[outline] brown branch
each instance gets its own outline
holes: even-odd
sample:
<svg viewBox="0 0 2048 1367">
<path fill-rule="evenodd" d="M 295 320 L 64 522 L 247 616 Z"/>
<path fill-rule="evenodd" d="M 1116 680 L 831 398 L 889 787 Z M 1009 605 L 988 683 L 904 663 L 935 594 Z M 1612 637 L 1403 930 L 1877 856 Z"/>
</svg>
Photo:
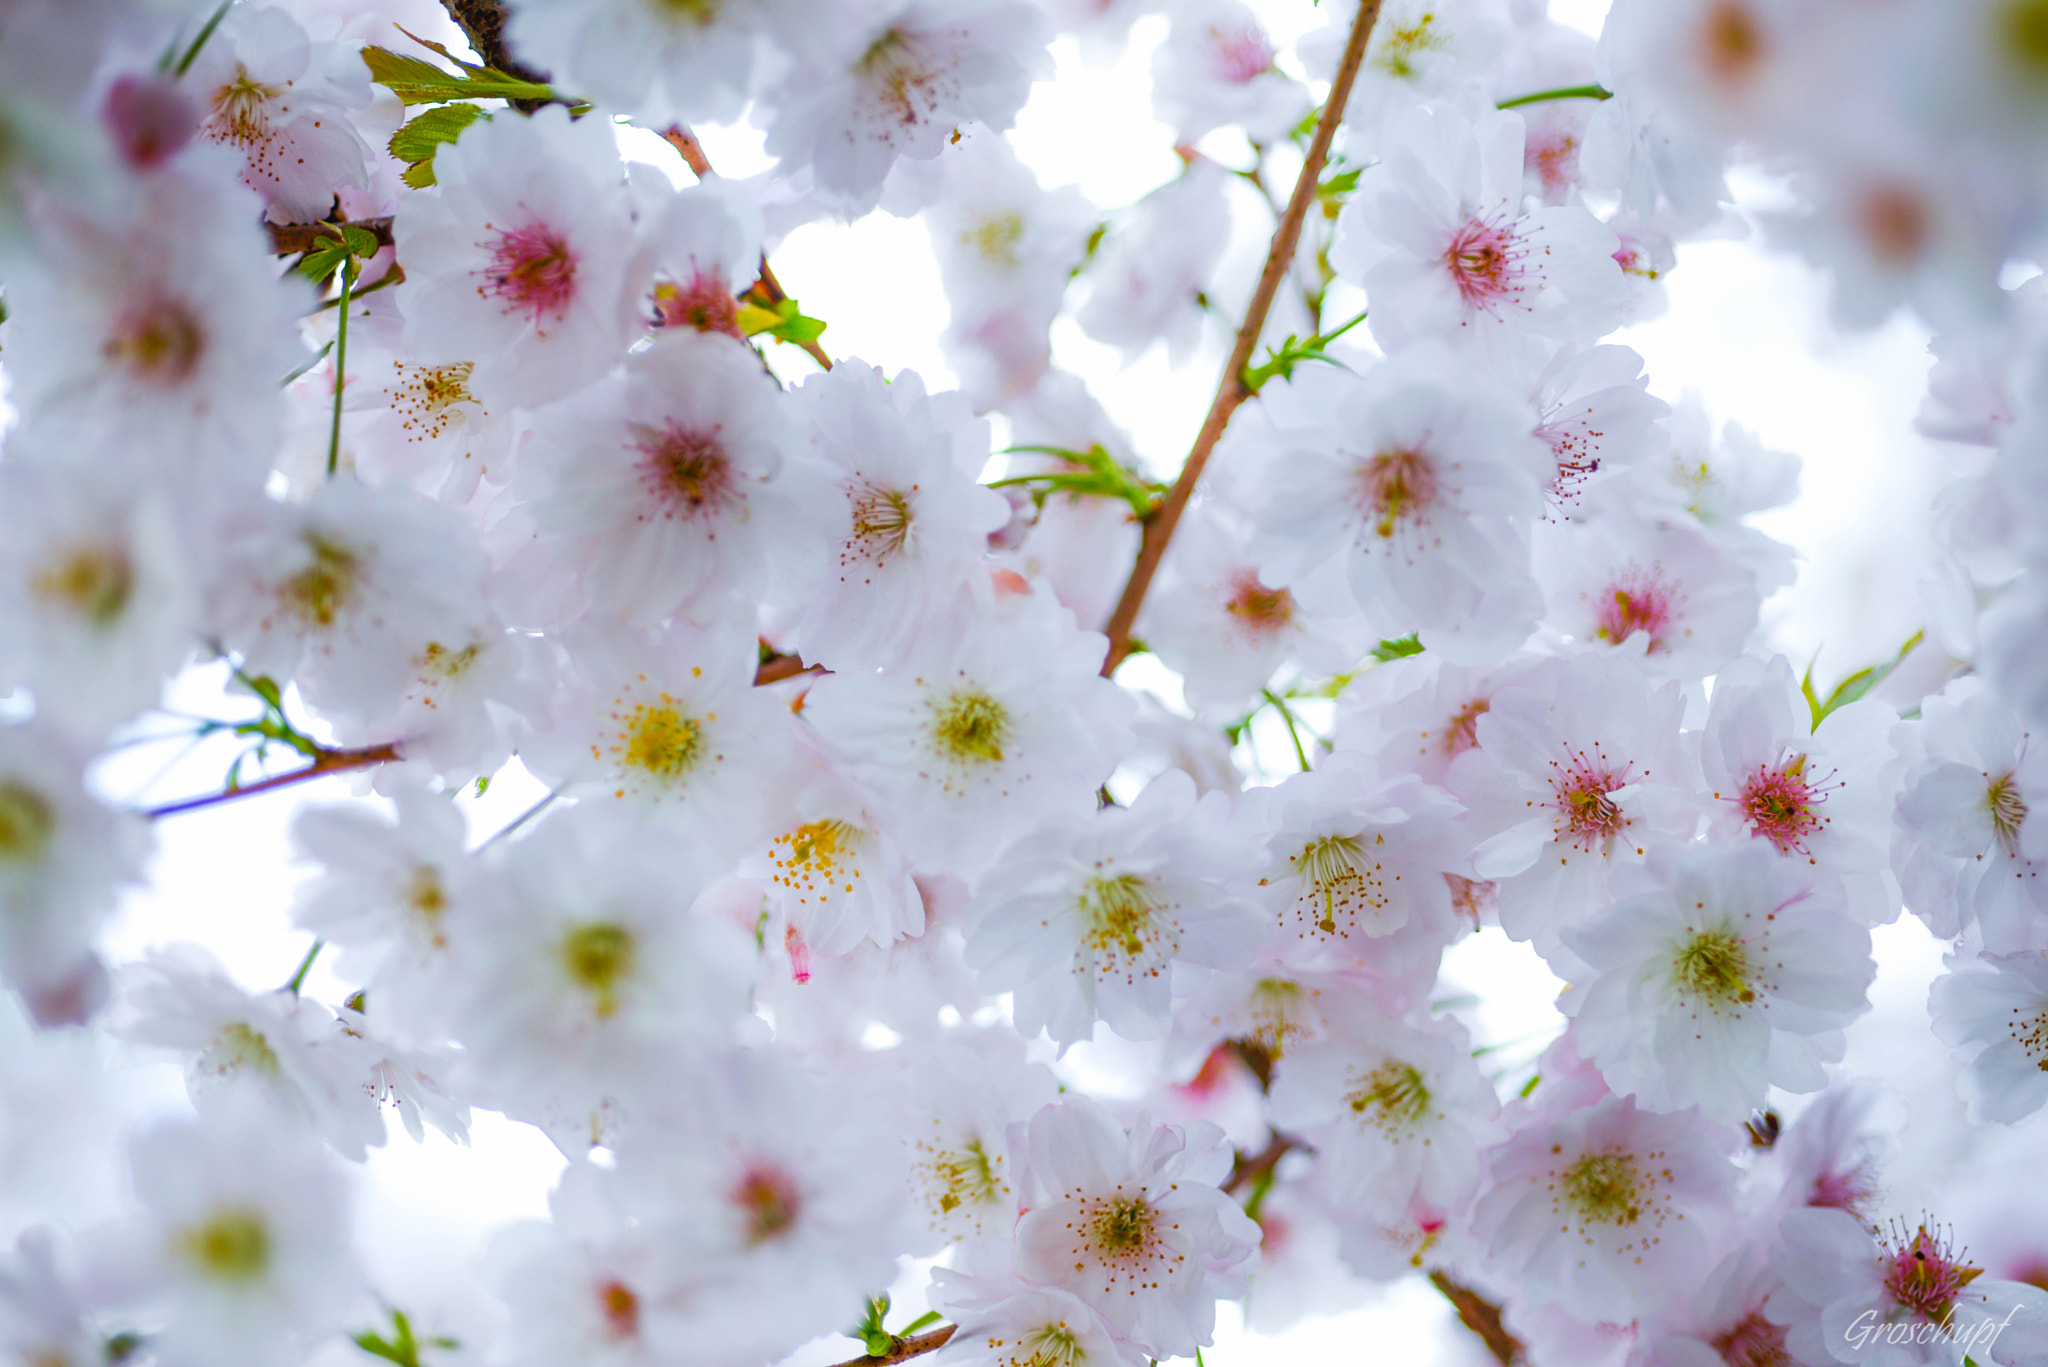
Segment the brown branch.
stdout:
<svg viewBox="0 0 2048 1367">
<path fill-rule="evenodd" d="M 1262 1176 L 1272 1171 L 1286 1154 L 1301 1146 L 1298 1141 L 1275 1130 L 1264 1148 L 1255 1154 L 1238 1151 L 1234 1159 L 1232 1169 L 1220 1187 L 1224 1193 L 1233 1195 L 1253 1184 Z"/>
<path fill-rule="evenodd" d="M 690 130 L 679 124 L 672 124 L 661 132 L 661 136 L 675 148 L 694 174 L 701 180 L 712 173 L 711 166 L 700 142 Z"/>
<path fill-rule="evenodd" d="M 1347 45 L 1290 201 L 1274 234 L 1266 261 L 1209 411 L 1180 474 L 1159 508 L 1145 521 L 1139 552 L 1125 589 L 1105 629 L 1110 644 L 1101 673 L 1110 676 L 1129 653 L 1133 626 L 1165 551 L 1206 464 L 1237 408 L 1249 397 L 1243 378 L 1276 296 L 1292 266 L 1306 214 L 1316 197 L 1334 134 L 1343 117 L 1380 5 L 1380 0 L 1360 0 Z"/>
<path fill-rule="evenodd" d="M 699 181 L 715 173 L 700 141 L 689 129 L 680 124 L 672 124 L 659 135 L 674 147 Z M 757 281 L 744 293 L 758 296 L 765 306 L 770 308 L 789 299 L 763 252 L 760 259 Z M 825 370 L 829 371 L 834 363 L 816 340 L 799 343 L 795 343 Z"/>
<path fill-rule="evenodd" d="M 957 1326 L 945 1325 L 926 1333 L 897 1339 L 889 1351 L 881 1355 L 864 1355 L 836 1365 L 838 1367 L 884 1367 L 888 1364 L 898 1363 L 933 1352 L 942 1347 L 954 1336 Z"/>
<path fill-rule="evenodd" d="M 312 250 L 323 243 L 339 243 L 342 239 L 338 226 L 326 223 L 267 224 L 275 255 L 299 254 Z M 376 237 L 380 247 L 392 245 L 392 218 L 387 216 L 347 222 L 341 226 L 353 227 L 368 231 Z"/>
<path fill-rule="evenodd" d="M 754 681 L 756 687 L 765 686 L 807 673 L 822 672 L 822 667 L 806 665 L 797 655 L 776 655 L 764 661 L 758 666 Z"/>
<path fill-rule="evenodd" d="M 550 74 L 524 64 L 511 54 L 504 40 L 505 15 L 499 0 L 442 0 L 443 7 L 463 32 L 472 49 L 485 65 L 521 80 L 544 85 L 551 82 Z M 530 112 L 548 102 L 537 100 L 515 100 L 510 102 L 516 107 Z"/>
<path fill-rule="evenodd" d="M 1449 1301 L 1465 1327 L 1479 1337 L 1498 1362 L 1508 1367 L 1523 1360 L 1523 1346 L 1504 1326 L 1501 1308 L 1469 1288 L 1455 1281 L 1440 1270 L 1429 1273 L 1429 1280 Z"/>
<path fill-rule="evenodd" d="M 369 767 L 401 758 L 397 743 L 386 743 L 357 749 L 319 750 L 310 766 L 244 786 L 236 787 L 144 811 L 143 816 L 154 819 L 202 809 L 337 773 Z"/>
</svg>

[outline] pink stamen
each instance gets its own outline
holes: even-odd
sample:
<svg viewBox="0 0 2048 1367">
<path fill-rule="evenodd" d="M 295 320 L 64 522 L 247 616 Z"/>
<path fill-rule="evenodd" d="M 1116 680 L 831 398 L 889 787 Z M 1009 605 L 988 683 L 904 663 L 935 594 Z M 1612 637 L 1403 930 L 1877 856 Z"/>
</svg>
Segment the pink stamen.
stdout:
<svg viewBox="0 0 2048 1367">
<path fill-rule="evenodd" d="M 633 448 L 643 453 L 638 466 L 642 483 L 661 515 L 668 519 L 717 518 L 734 498 L 734 481 L 730 463 L 715 428 L 707 432 L 672 423 L 664 429 L 637 428 Z"/>
<path fill-rule="evenodd" d="M 1609 794 L 1631 782 L 1631 764 L 1612 764 L 1597 746 L 1590 755 L 1583 750 L 1572 750 L 1565 761 L 1551 760 L 1553 803 L 1560 817 L 1555 839 L 1569 843 L 1589 854 L 1601 850 L 1632 822 Z"/>
<path fill-rule="evenodd" d="M 1438 481 L 1432 462 L 1424 450 L 1391 450 L 1375 454 L 1359 468 L 1357 476 L 1364 508 L 1374 522 L 1374 531 L 1382 538 L 1392 538 L 1401 522 L 1421 523 L 1437 500 Z"/>
<path fill-rule="evenodd" d="M 1509 224 L 1491 222 L 1484 218 L 1475 218 L 1456 231 L 1442 258 L 1466 306 L 1493 313 L 1502 304 L 1515 302 L 1525 290 L 1523 259 L 1528 252 Z"/>
<path fill-rule="evenodd" d="M 1249 26 L 1227 30 L 1213 25 L 1208 31 L 1214 45 L 1212 52 L 1214 73 L 1222 80 L 1237 84 L 1247 83 L 1273 68 L 1274 52 L 1257 27 Z"/>
<path fill-rule="evenodd" d="M 1711 1345 L 1729 1367 L 1791 1367 L 1795 1361 L 1786 1347 L 1787 1333 L 1785 1328 L 1772 1323 L 1758 1311 L 1753 1311 L 1733 1328 L 1713 1339 Z"/>
<path fill-rule="evenodd" d="M 608 1334 L 615 1339 L 637 1338 L 639 1330 L 638 1298 L 632 1290 L 619 1281 L 611 1281 L 598 1287 L 598 1298 Z"/>
<path fill-rule="evenodd" d="M 1981 1269 L 1967 1266 L 1945 1236 L 1931 1231 L 1922 1222 L 1910 1239 L 1905 1238 L 1903 1225 L 1896 1223 L 1885 1238 L 1884 1289 L 1900 1304 L 1934 1323 L 1946 1324 L 1965 1288 L 1981 1273 Z"/>
<path fill-rule="evenodd" d="M 567 240 L 550 228 L 538 223 L 499 232 L 480 292 L 506 300 L 511 311 L 529 313 L 536 325 L 546 319 L 561 320 L 574 298 L 577 261 Z"/>
<path fill-rule="evenodd" d="M 744 341 L 744 334 L 738 323 L 738 298 L 722 278 L 698 271 L 693 273 L 687 285 L 665 280 L 657 283 L 653 292 L 653 321 L 656 327 L 687 327 L 702 332 L 714 332 Z"/>
<path fill-rule="evenodd" d="M 785 930 L 785 948 L 789 957 L 793 981 L 799 984 L 807 984 L 811 977 L 810 956 L 808 945 L 796 927 L 792 925 Z"/>
<path fill-rule="evenodd" d="M 1288 626 L 1294 617 L 1295 601 L 1287 588 L 1271 589 L 1262 583 L 1254 571 L 1245 568 L 1232 578 L 1232 593 L 1226 604 L 1226 611 L 1247 635 L 1260 639 L 1270 639 Z"/>
<path fill-rule="evenodd" d="M 1596 636 L 1601 640 L 1618 646 L 1639 631 L 1648 633 L 1648 653 L 1660 653 L 1668 647 L 1667 636 L 1675 623 L 1683 600 L 1675 585 L 1668 581 L 1655 565 L 1647 569 L 1632 564 L 1621 569 L 1601 596 L 1596 612 Z"/>
<path fill-rule="evenodd" d="M 1807 757 L 1801 753 L 1774 766 L 1758 764 L 1746 780 L 1736 802 L 1753 835 L 1768 839 L 1781 854 L 1812 855 L 1807 842 L 1831 821 L 1816 809 L 1839 784 L 1828 783 L 1834 772 L 1814 773 L 1807 769 Z"/>
</svg>

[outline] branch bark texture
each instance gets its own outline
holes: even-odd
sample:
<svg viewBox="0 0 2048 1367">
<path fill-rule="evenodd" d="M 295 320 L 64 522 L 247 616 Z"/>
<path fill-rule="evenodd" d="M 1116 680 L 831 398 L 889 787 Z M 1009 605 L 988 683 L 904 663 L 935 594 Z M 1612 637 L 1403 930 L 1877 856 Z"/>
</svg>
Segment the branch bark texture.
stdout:
<svg viewBox="0 0 2048 1367">
<path fill-rule="evenodd" d="M 1293 263 L 1306 215 L 1315 201 L 1334 135 L 1342 119 L 1380 8 L 1380 0 L 1361 0 L 1341 62 L 1291 197 L 1273 237 L 1263 269 L 1210 408 L 1180 474 L 1159 508 L 1145 522 L 1138 556 L 1124 590 L 1105 628 L 1110 643 L 1101 674 L 1110 676 L 1129 654 L 1134 624 L 1165 551 L 1208 460 L 1238 407 L 1250 396 L 1243 379 L 1276 296 Z"/>
</svg>

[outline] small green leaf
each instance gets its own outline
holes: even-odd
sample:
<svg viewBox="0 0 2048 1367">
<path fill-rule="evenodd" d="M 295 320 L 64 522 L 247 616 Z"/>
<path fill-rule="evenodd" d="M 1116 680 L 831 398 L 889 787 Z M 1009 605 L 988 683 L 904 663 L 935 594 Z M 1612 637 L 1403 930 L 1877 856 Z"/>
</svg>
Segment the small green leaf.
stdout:
<svg viewBox="0 0 2048 1367">
<path fill-rule="evenodd" d="M 296 267 L 299 272 L 315 282 L 326 282 L 350 255 L 344 246 L 336 245 L 317 248 L 308 252 Z"/>
<path fill-rule="evenodd" d="M 786 320 L 769 330 L 770 334 L 781 340 L 799 345 L 814 343 L 828 327 L 825 322 L 799 314 Z"/>
<path fill-rule="evenodd" d="M 481 797 L 486 793 L 491 781 L 490 775 L 478 776 L 475 782 L 475 796 Z"/>
<path fill-rule="evenodd" d="M 484 99 L 525 100 L 550 100 L 556 96 L 548 85 L 523 80 L 491 68 L 470 68 L 466 63 L 462 72 L 450 72 L 432 62 L 369 44 L 360 50 L 374 82 L 391 90 L 407 105 L 448 103 L 453 101 Z"/>
<path fill-rule="evenodd" d="M 1415 633 L 1401 638 L 1383 640 L 1371 652 L 1372 658 L 1382 663 L 1423 653 L 1424 649 Z"/>
<path fill-rule="evenodd" d="M 940 1321 L 942 1317 L 937 1311 L 928 1311 L 901 1329 L 901 1335 L 906 1337 L 914 1334 L 927 1327 Z"/>
<path fill-rule="evenodd" d="M 266 674 L 245 678 L 244 683 L 255 695 L 273 709 L 282 710 L 281 691 L 278 684 Z"/>
<path fill-rule="evenodd" d="M 489 115 L 473 103 L 454 103 L 426 110 L 403 125 L 392 136 L 387 145 L 393 156 L 409 165 L 402 176 L 406 183 L 418 188 L 435 183 L 433 161 L 439 147 L 457 140 L 464 130 L 479 119 L 488 120 Z"/>
<path fill-rule="evenodd" d="M 1815 729 L 1832 713 L 1864 698 L 1897 668 L 1924 639 L 1924 632 L 1916 631 L 1891 659 L 1856 671 L 1840 682 L 1824 700 L 1819 698 L 1812 684 L 1812 670 L 1810 665 L 1801 686 L 1812 715 L 1812 724 Z"/>
<path fill-rule="evenodd" d="M 342 226 L 342 237 L 347 251 L 352 255 L 359 258 L 367 258 L 375 254 L 382 247 L 375 234 L 366 229 L 354 226 Z"/>
</svg>

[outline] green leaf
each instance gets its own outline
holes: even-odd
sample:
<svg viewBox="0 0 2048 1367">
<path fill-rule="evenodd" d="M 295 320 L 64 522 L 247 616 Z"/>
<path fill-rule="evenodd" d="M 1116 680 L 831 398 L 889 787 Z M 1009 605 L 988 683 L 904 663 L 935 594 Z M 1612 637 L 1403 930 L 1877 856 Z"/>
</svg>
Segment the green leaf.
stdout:
<svg viewBox="0 0 2048 1367">
<path fill-rule="evenodd" d="M 1150 516 L 1166 486 L 1143 480 L 1117 462 L 1104 447 L 1098 445 L 1085 452 L 1041 446 L 1020 446 L 1009 448 L 1005 454 L 1027 452 L 1060 456 L 1073 468 L 1008 477 L 992 481 L 988 487 L 998 488 L 1016 485 L 1032 485 L 1035 498 L 1042 504 L 1044 496 L 1057 492 L 1076 496 L 1122 498 L 1132 507 L 1134 515 L 1141 520 Z"/>
<path fill-rule="evenodd" d="M 401 126 L 391 137 L 388 147 L 393 156 L 408 164 L 402 178 L 409 185 L 419 189 L 434 183 L 433 160 L 440 146 L 456 141 L 464 130 L 479 119 L 488 120 L 489 115 L 475 104 L 454 103 L 427 110 Z"/>
<path fill-rule="evenodd" d="M 308 252 L 296 267 L 299 272 L 317 283 L 327 281 L 351 255 L 345 246 L 336 245 L 317 248 Z"/>
<path fill-rule="evenodd" d="M 1518 1093 L 1519 1097 L 1526 1099 L 1537 1089 L 1541 1080 L 1540 1074 L 1534 1074 Z"/>
<path fill-rule="evenodd" d="M 940 1321 L 942 1317 L 937 1311 L 928 1311 L 901 1329 L 901 1335 L 906 1337 L 914 1334 L 927 1327 Z"/>
<path fill-rule="evenodd" d="M 1382 663 L 1423 653 L 1424 649 L 1415 633 L 1401 638 L 1383 640 L 1371 652 L 1372 658 Z"/>
<path fill-rule="evenodd" d="M 547 85 L 526 81 L 489 67 L 475 68 L 465 64 L 461 72 L 451 72 L 432 62 L 368 44 L 360 52 L 374 82 L 391 90 L 405 105 L 442 104 L 462 100 L 492 99 L 517 100 L 552 100 L 556 93 Z"/>
<path fill-rule="evenodd" d="M 374 255 L 381 248 L 381 244 L 375 234 L 366 229 L 344 225 L 342 229 L 342 238 L 348 252 L 357 258 L 367 258 Z"/>
<path fill-rule="evenodd" d="M 1916 631 L 1900 648 L 1892 658 L 1856 671 L 1840 682 L 1824 700 L 1819 698 L 1813 686 L 1811 664 L 1802 680 L 1801 690 L 1808 703 L 1815 730 L 1832 713 L 1864 698 L 1899 666 L 1924 639 L 1924 632 Z"/>
<path fill-rule="evenodd" d="M 1276 376 L 1290 379 L 1295 367 L 1305 361 L 1315 361 L 1334 365 L 1341 364 L 1325 352 L 1324 348 L 1363 321 L 1367 314 L 1360 313 L 1329 333 L 1316 335 L 1304 341 L 1291 333 L 1278 348 L 1269 349 L 1267 360 L 1259 365 L 1246 367 L 1241 377 L 1247 392 L 1256 395 L 1265 383 Z"/>
<path fill-rule="evenodd" d="M 490 775 L 478 776 L 475 782 L 475 796 L 481 797 L 486 793 L 491 781 Z"/>
</svg>

